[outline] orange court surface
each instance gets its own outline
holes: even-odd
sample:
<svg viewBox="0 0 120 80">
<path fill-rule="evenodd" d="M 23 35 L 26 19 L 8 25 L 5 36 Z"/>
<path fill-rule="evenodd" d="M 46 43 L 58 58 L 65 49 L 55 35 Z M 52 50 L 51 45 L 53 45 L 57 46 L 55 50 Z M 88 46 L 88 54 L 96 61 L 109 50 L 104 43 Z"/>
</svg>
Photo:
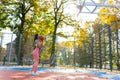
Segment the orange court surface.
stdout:
<svg viewBox="0 0 120 80">
<path fill-rule="evenodd" d="M 74 72 L 72 73 L 68 72 L 70 73 L 62 72 L 56 72 L 52 71 L 54 72 L 46 71 L 39 71 L 40 75 L 38 76 L 34 76 L 29 74 L 29 71 L 25 70 L 26 71 L 22 70 L 0 70 L 0 80 L 109 80 L 109 79 L 97 76 L 87 73 L 78 73 Z"/>
</svg>

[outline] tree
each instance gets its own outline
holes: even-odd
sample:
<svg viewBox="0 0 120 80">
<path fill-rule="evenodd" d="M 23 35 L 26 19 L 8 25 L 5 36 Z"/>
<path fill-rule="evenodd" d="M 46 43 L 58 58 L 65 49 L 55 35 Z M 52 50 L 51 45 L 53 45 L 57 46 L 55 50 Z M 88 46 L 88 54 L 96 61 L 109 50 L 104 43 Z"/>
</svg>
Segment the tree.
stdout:
<svg viewBox="0 0 120 80">
<path fill-rule="evenodd" d="M 64 15 L 64 8 L 65 8 L 65 3 L 70 0 L 53 0 L 52 4 L 53 3 L 53 11 L 54 11 L 53 17 L 54 16 L 54 29 L 53 29 L 53 35 L 52 35 L 52 48 L 51 48 L 51 56 L 54 55 L 56 50 L 55 50 L 56 36 L 58 33 L 57 33 L 57 30 L 59 27 L 62 26 L 63 24 L 66 24 L 66 25 L 73 25 L 74 23 L 73 22 L 75 22 L 76 21 L 71 18 L 71 16 L 66 16 L 66 15 Z M 52 65 L 52 62 L 51 62 L 51 65 Z M 72 22 L 72 21 L 74 21 Z M 72 23 L 71 22 L 72 22 Z"/>
<path fill-rule="evenodd" d="M 10 1 L 6 0 L 1 0 L 1 3 L 6 10 L 1 14 L 7 14 L 8 12 L 8 16 L 2 21 L 6 24 L 8 24 L 4 27 L 8 27 L 12 29 L 11 30 L 17 33 L 16 36 L 17 34 L 17 39 L 16 39 L 17 41 L 18 43 L 17 43 L 16 42 L 17 46 L 21 46 L 19 45 L 18 44 L 21 44 L 19 43 L 18 40 L 19 41 L 21 34 L 23 34 L 27 28 L 29 28 L 30 25 L 34 23 L 34 25 L 36 21 L 37 23 L 37 16 L 40 16 L 40 9 L 39 11 L 40 6 L 39 1 L 35 0 L 8 0 Z M 22 64 L 22 60 L 24 52 L 22 54 L 22 52 L 17 56 L 19 57 L 18 64 L 22 65 L 20 64 Z M 26 42 L 26 38 L 25 40 L 24 38 L 22 43 L 25 43 Z M 22 48 L 24 48 L 22 45 L 21 48 L 19 47 L 21 50 L 20 50 L 21 52 Z M 30 18 L 27 16 L 29 15 L 31 16 Z M 29 19 L 28 21 L 28 17 Z M 32 27 L 34 27 L 33 25 Z"/>
<path fill-rule="evenodd" d="M 115 7 L 107 7 L 109 8 L 105 7 L 101 7 L 99 10 L 99 12 L 108 13 L 110 13 L 112 14 L 99 14 L 98 15 L 100 19 L 102 24 L 111 24 L 113 22 L 118 20 L 119 19 L 117 15 L 115 14 L 113 14 L 111 12 L 111 11 L 115 13 L 117 13 L 119 9 L 118 9 Z M 106 0 L 105 3 L 108 4 L 117 4 L 115 0 Z"/>
<path fill-rule="evenodd" d="M 9 15 L 7 10 L 1 2 L 0 4 L 0 30 L 1 30 L 7 26 L 8 26 L 7 21 L 8 23 L 7 18 Z M 6 23 L 5 24 L 5 22 L 6 22 Z"/>
<path fill-rule="evenodd" d="M 66 16 L 64 13 L 64 3 L 65 3 L 69 0 L 52 0 L 48 1 L 44 0 L 1 0 L 1 5 L 2 3 L 7 12 L 1 12 L 7 14 L 8 12 L 8 15 L 5 20 L 3 20 L 5 24 L 9 24 L 8 25 L 4 27 L 8 27 L 11 28 L 12 31 L 16 33 L 17 36 L 16 41 L 19 43 L 16 43 L 17 46 L 16 49 L 18 51 L 20 47 L 20 51 L 24 50 L 23 47 L 25 45 L 23 44 L 27 42 L 27 38 L 29 38 L 29 35 L 27 34 L 32 34 L 36 33 L 43 34 L 46 36 L 51 36 L 52 34 L 52 38 L 50 38 L 50 40 L 52 44 L 50 47 L 51 49 L 51 54 L 53 54 L 55 53 L 55 49 L 56 37 L 57 34 L 62 35 L 61 33 L 57 33 L 57 29 L 63 25 L 63 24 L 72 25 L 73 25 L 72 21 L 74 21 L 70 16 Z M 25 53 L 26 52 L 22 51 L 18 56 L 19 61 L 18 64 L 22 64 L 22 59 Z M 19 42 L 18 41 L 21 39 L 21 34 L 22 36 L 22 43 Z M 24 35 L 25 34 L 27 35 Z"/>
</svg>

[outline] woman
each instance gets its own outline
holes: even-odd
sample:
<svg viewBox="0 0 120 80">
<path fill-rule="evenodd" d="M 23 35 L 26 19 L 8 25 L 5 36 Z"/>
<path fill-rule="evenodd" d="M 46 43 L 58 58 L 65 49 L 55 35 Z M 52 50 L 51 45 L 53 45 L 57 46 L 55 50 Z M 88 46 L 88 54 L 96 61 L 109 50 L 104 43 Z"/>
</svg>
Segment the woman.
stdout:
<svg viewBox="0 0 120 80">
<path fill-rule="evenodd" d="M 33 54 L 34 62 L 33 66 L 32 67 L 32 71 L 31 69 L 30 74 L 35 75 L 37 75 L 38 77 L 39 73 L 37 73 L 37 69 L 39 61 L 39 53 L 40 49 L 43 45 L 43 43 L 44 37 L 41 35 L 36 35 L 37 37 L 37 39 L 35 39 L 35 47 L 32 53 Z"/>
<path fill-rule="evenodd" d="M 38 39 L 38 34 L 35 34 L 34 41 L 34 45 L 33 43 L 34 46 L 34 50 L 36 46 L 35 41 L 36 40 Z"/>
</svg>

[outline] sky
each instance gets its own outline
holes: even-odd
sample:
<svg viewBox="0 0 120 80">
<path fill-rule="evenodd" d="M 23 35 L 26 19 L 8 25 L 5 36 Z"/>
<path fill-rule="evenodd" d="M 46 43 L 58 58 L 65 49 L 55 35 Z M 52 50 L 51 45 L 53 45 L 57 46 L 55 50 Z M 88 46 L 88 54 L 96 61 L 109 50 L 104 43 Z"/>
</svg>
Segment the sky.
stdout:
<svg viewBox="0 0 120 80">
<path fill-rule="evenodd" d="M 74 4 L 70 2 L 71 3 L 67 3 L 67 6 L 66 6 L 64 14 L 71 14 L 69 15 L 73 16 L 73 18 L 79 21 L 81 21 L 80 25 L 83 27 L 85 26 L 83 26 L 86 21 L 90 22 L 89 21 L 91 22 L 93 21 L 97 18 L 97 14 L 92 14 L 88 13 L 90 14 L 86 13 L 80 13 L 79 12 L 80 10 L 75 6 L 80 4 Z M 71 35 L 74 30 L 74 28 L 69 26 L 68 27 L 64 26 L 62 29 L 58 29 L 58 32 L 63 31 L 61 32 L 68 33 L 68 35 Z M 57 39 L 58 42 L 65 41 L 67 40 L 65 38 L 61 38 L 61 37 Z M 90 2 L 92 0 L 87 0 L 87 2 Z M 92 8 L 92 7 L 91 6 L 91 8 Z M 83 9 L 83 11 L 84 11 L 84 10 Z M 78 14 L 79 13 L 79 16 Z"/>
<path fill-rule="evenodd" d="M 5 49 L 6 48 L 6 44 L 10 42 L 15 40 L 16 36 L 16 35 L 11 32 L 10 29 L 6 29 L 1 31 L 2 33 L 2 45 Z M 12 39 L 12 37 L 13 37 L 13 38 Z"/>
<path fill-rule="evenodd" d="M 83 7 L 81 10 L 82 11 L 80 12 L 80 9 L 77 8 L 77 5 L 80 5 L 80 3 L 76 3 L 70 2 L 68 3 L 67 4 L 67 5 L 65 9 L 66 12 L 65 13 L 73 15 L 75 17 L 77 18 L 75 19 L 80 19 L 81 17 L 83 21 L 92 21 L 96 19 L 97 18 L 97 14 L 85 13 L 81 13 L 81 12 L 86 12 L 86 8 Z M 87 7 L 89 10 L 93 10 L 94 8 L 94 6 L 87 6 Z M 87 0 L 84 2 L 88 3 L 86 2 L 92 3 L 91 0 Z M 98 2 L 98 0 L 92 0 L 95 1 L 97 4 Z M 87 11 L 88 11 L 88 10 L 87 9 Z M 79 14 L 79 15 L 78 16 L 78 14 Z"/>
</svg>

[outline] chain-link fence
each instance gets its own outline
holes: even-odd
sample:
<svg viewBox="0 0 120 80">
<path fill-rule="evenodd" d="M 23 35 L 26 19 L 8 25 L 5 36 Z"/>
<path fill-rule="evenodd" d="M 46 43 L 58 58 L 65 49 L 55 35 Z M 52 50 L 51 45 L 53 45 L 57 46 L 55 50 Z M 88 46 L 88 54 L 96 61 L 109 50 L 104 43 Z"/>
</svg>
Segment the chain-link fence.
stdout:
<svg viewBox="0 0 120 80">
<path fill-rule="evenodd" d="M 111 26 L 107 25 L 102 26 L 102 27 L 101 31 L 97 33 L 94 37 L 94 45 L 93 43 L 94 47 L 93 45 L 94 49 L 93 47 L 94 57 L 94 67 L 101 69 L 109 69 L 111 70 L 116 69 L 120 69 L 120 29 L 119 31 L 118 26 L 112 26 L 116 24 L 116 23 L 112 24 Z"/>
<path fill-rule="evenodd" d="M 90 68 L 105 69 L 109 69 L 111 70 L 116 69 L 120 69 L 120 31 L 117 27 L 113 30 L 111 26 L 107 25 L 104 25 L 102 29 L 97 33 L 90 37 L 73 36 L 61 37 L 57 36 L 57 39 L 55 47 L 55 57 L 54 55 L 55 64 L 56 66 L 73 67 Z M 33 45 L 34 39 L 34 34 L 30 35 L 26 34 L 20 35 L 22 34 L 5 33 L 1 33 L 0 42 L 0 57 L 1 65 L 20 65 L 18 64 L 26 65 L 30 65 L 33 63 L 33 59 L 31 54 L 34 47 Z M 45 41 L 44 46 L 41 51 L 40 54 L 40 63 L 43 59 L 45 61 L 49 61 L 51 53 L 52 40 L 52 36 L 45 36 Z M 47 63 L 45 64 L 50 64 L 48 63 Z M 62 40 L 59 40 L 60 39 Z"/>
<path fill-rule="evenodd" d="M 59 45 L 58 49 L 58 53 L 56 54 L 59 54 L 59 64 L 67 66 L 80 67 L 85 68 L 89 68 L 106 69 L 112 70 L 115 69 L 120 69 L 120 31 L 117 26 L 113 26 L 115 27 L 114 30 L 111 24 L 111 26 L 107 25 L 103 25 L 99 26 L 102 28 L 99 32 L 95 34 L 91 37 L 84 37 L 76 36 L 78 37 L 71 36 L 67 37 L 67 39 L 72 38 L 72 40 L 70 41 L 63 46 L 61 46 Z M 70 42 L 70 44 L 68 43 Z M 71 44 L 71 48 L 70 46 Z"/>
<path fill-rule="evenodd" d="M 33 47 L 33 42 L 34 36 L 32 35 L 26 36 L 28 35 L 20 35 L 16 36 L 16 34 L 10 33 L 1 33 L 0 42 L 1 40 L 0 47 L 0 57 L 1 65 L 16 65 L 21 63 L 19 62 L 24 62 L 24 64 L 30 64 L 32 61 L 31 56 L 30 52 L 31 53 L 33 49 L 32 45 Z"/>
</svg>

